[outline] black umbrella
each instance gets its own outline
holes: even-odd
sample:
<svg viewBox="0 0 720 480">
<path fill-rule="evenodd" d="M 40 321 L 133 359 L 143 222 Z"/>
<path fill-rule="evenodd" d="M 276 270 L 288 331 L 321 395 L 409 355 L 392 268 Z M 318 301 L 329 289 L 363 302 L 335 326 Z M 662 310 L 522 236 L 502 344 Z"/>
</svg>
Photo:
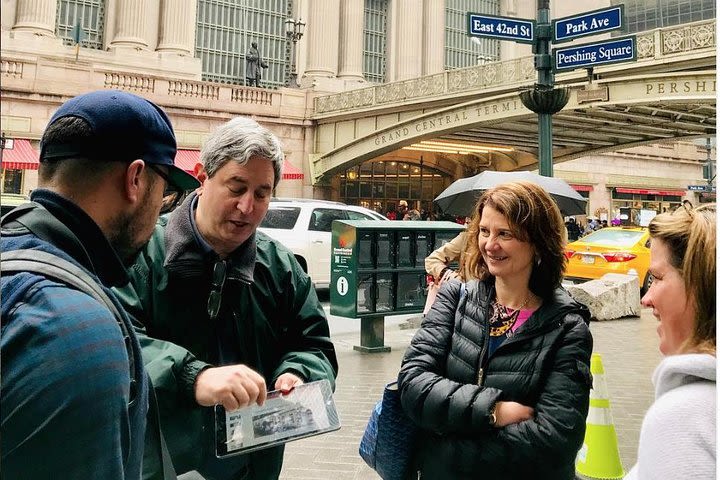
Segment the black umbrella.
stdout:
<svg viewBox="0 0 720 480">
<path fill-rule="evenodd" d="M 459 216 L 471 216 L 477 200 L 484 191 L 501 184 L 516 181 L 527 181 L 538 185 L 551 195 L 558 205 L 561 212 L 565 215 L 585 215 L 586 199 L 580 195 L 562 179 L 542 176 L 526 171 L 508 172 L 486 171 L 474 176 L 457 180 L 435 198 L 434 202 L 444 213 Z"/>
</svg>

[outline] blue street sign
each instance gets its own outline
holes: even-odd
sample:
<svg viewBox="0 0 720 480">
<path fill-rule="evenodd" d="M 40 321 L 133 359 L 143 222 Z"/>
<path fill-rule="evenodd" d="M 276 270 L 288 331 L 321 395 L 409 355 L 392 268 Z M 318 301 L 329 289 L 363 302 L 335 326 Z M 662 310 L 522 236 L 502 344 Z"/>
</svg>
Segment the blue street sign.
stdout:
<svg viewBox="0 0 720 480">
<path fill-rule="evenodd" d="M 687 187 L 689 191 L 702 192 L 714 192 L 716 191 L 716 187 L 711 185 L 688 185 L 688 187 Z"/>
<path fill-rule="evenodd" d="M 496 16 L 490 16 L 473 13 L 468 13 L 468 34 L 471 36 L 478 36 L 495 38 L 503 40 L 511 40 L 522 43 L 533 43 L 534 39 L 535 21 Z"/>
<path fill-rule="evenodd" d="M 587 68 L 596 66 L 629 61 L 634 61 L 636 58 L 636 36 L 632 35 L 627 37 L 615 38 L 615 39 L 572 47 L 561 48 L 553 49 L 554 67 L 555 71 L 569 70 L 581 68 Z"/>
<path fill-rule="evenodd" d="M 553 40 L 556 43 L 568 41 L 581 37 L 616 30 L 621 28 L 624 14 L 624 5 L 621 4 L 611 8 L 597 10 L 580 14 L 575 16 L 558 19 L 552 22 Z"/>
</svg>

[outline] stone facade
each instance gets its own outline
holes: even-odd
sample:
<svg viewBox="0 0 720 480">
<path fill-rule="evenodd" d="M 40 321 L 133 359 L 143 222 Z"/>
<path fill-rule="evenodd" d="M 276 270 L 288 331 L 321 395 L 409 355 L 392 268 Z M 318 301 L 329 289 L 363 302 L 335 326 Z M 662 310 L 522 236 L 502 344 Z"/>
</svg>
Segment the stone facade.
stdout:
<svg viewBox="0 0 720 480">
<path fill-rule="evenodd" d="M 303 171 L 306 179 L 281 181 L 278 196 L 342 199 L 336 190 L 313 186 L 309 159 L 316 153 L 317 97 L 332 92 L 341 92 L 363 86 L 362 69 L 363 30 L 352 20 L 363 13 L 364 0 L 296 0 L 296 16 L 307 20 L 306 36 L 297 44 L 297 72 L 304 89 L 265 89 L 201 81 L 201 61 L 193 56 L 197 0 L 162 0 L 158 2 L 119 0 L 106 2 L 102 49 L 88 49 L 65 45 L 55 34 L 57 0 L 3 0 L 0 21 L 2 101 L 0 108 L 2 132 L 9 137 L 30 139 L 36 146 L 49 117 L 62 102 L 75 95 L 96 89 L 111 88 L 135 92 L 161 105 L 170 115 L 176 130 L 180 149 L 199 149 L 205 137 L 219 124 L 236 115 L 251 116 L 275 132 L 283 141 L 289 162 Z M 643 147 L 633 151 L 589 157 L 556 165 L 557 174 L 572 182 L 594 186 L 590 196 L 590 212 L 600 207 L 611 208 L 609 188 L 619 184 L 616 177 L 634 177 L 633 184 L 667 188 L 702 182 L 699 162 L 706 154 L 691 146 Z M 437 21 L 445 9 L 443 0 L 412 0 L 413 9 L 400 8 L 392 1 L 388 13 L 387 81 L 416 78 L 425 75 L 443 75 L 443 23 Z M 529 3 L 516 0 L 501 0 L 501 14 L 520 17 L 535 17 Z M 503 41 L 502 58 L 510 59 L 530 53 L 526 46 Z M 586 0 L 571 8 L 581 12 L 608 5 L 608 1 Z M 36 187 L 36 172 L 26 171 L 22 188 L 23 194 Z M 575 13 L 563 2 L 554 2 L 553 17 Z M 465 172 L 458 164 L 445 168 L 449 175 L 458 176 Z M 525 70 L 519 65 L 514 66 L 519 75 Z M 461 80 L 462 71 L 452 75 Z M 396 107 L 402 117 L 403 106 Z"/>
</svg>

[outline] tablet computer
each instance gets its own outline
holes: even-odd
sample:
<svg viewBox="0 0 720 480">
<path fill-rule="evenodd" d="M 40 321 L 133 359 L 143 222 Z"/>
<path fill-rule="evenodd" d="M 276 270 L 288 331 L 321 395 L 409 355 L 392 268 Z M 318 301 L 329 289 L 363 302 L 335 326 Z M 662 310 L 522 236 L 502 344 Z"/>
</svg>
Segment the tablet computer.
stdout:
<svg viewBox="0 0 720 480">
<path fill-rule="evenodd" d="M 304 384 L 296 387 L 287 394 L 277 391 L 268 392 L 267 398 L 262 407 L 256 404 L 230 412 L 226 411 L 221 405 L 215 406 L 215 449 L 217 458 L 241 454 L 340 429 L 340 423 L 328 379 Z"/>
</svg>

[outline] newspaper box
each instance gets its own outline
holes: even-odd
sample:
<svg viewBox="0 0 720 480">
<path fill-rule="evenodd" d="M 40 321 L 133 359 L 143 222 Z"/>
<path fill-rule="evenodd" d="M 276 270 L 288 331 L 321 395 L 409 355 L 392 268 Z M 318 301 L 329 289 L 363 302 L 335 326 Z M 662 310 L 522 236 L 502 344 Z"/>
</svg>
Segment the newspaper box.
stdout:
<svg viewBox="0 0 720 480">
<path fill-rule="evenodd" d="M 405 221 L 401 222 L 336 220 L 332 225 L 330 301 L 330 314 L 361 320 L 361 345 L 353 348 L 366 352 L 389 351 L 389 347 L 384 346 L 384 316 L 394 314 L 421 313 L 424 307 L 427 291 L 426 274 L 424 264 L 425 259 L 431 252 L 463 231 L 463 226 L 452 222 L 436 221 Z"/>
</svg>

